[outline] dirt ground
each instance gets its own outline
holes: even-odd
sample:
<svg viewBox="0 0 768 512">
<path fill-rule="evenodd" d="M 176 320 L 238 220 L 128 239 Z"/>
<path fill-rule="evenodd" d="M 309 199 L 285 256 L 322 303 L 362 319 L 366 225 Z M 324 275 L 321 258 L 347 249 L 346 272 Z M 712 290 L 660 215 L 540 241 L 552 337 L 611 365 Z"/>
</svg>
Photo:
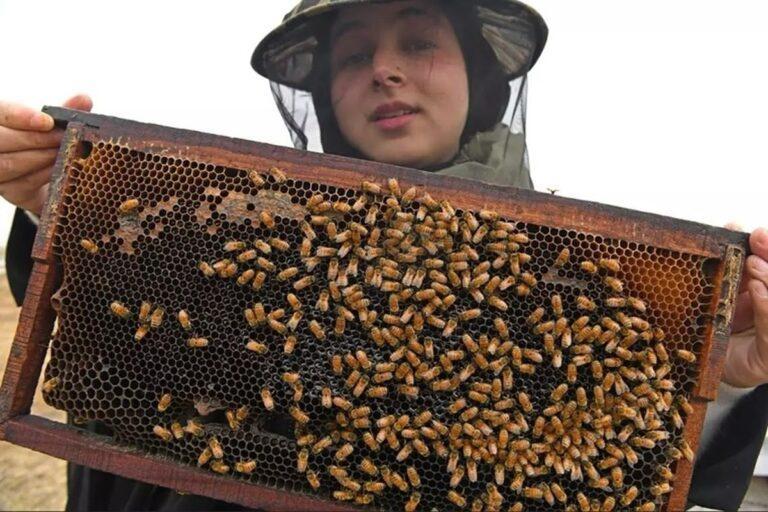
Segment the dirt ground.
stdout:
<svg viewBox="0 0 768 512">
<path fill-rule="evenodd" d="M 0 511 L 21 511 L 64 510 L 66 498 L 66 465 L 64 461 L 36 452 L 0 441 Z M 3 374 L 14 335 L 20 310 L 15 304 L 11 295 L 5 274 L 0 271 L 0 375 Z M 39 384 L 32 408 L 33 414 L 44 416 L 56 421 L 65 421 L 64 413 L 50 407 L 43 402 Z"/>
</svg>

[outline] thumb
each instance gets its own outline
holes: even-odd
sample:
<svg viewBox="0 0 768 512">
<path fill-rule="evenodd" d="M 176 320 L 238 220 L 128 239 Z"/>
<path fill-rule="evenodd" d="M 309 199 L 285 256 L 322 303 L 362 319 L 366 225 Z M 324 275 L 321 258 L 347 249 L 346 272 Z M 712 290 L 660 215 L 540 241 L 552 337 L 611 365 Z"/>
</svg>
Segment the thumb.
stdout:
<svg viewBox="0 0 768 512">
<path fill-rule="evenodd" d="M 68 108 L 75 109 L 83 111 L 91 111 L 93 104 L 92 99 L 86 94 L 79 94 L 70 98 L 64 102 L 62 106 Z"/>
</svg>

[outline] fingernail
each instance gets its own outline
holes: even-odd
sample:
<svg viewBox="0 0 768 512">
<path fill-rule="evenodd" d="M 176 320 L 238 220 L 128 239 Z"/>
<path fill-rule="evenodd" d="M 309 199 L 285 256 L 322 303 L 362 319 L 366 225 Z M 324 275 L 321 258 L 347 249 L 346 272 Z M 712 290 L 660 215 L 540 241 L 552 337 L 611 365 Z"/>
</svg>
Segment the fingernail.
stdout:
<svg viewBox="0 0 768 512">
<path fill-rule="evenodd" d="M 52 129 L 54 124 L 52 117 L 46 114 L 42 113 L 38 113 L 32 118 L 31 123 L 33 128 L 39 130 L 48 130 Z"/>
</svg>

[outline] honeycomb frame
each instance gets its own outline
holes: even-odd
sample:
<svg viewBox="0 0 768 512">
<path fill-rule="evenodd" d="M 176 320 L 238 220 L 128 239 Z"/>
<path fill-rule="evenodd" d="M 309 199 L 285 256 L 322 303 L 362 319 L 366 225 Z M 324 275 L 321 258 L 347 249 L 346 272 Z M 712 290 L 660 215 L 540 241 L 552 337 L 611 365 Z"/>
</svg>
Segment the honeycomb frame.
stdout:
<svg viewBox="0 0 768 512">
<path fill-rule="evenodd" d="M 217 240 L 220 246 L 235 234 L 247 237 L 259 232 L 259 213 L 269 210 L 279 224 L 276 232 L 299 232 L 299 221 L 311 217 L 307 204 L 317 192 L 351 203 L 360 193 L 363 180 L 386 187 L 387 179 L 396 178 L 403 189 L 413 186 L 439 200 L 448 199 L 459 212 L 492 210 L 531 237 L 532 252 L 550 264 L 533 263 L 531 273 L 542 287 L 574 302 L 576 290 L 599 291 L 577 267 L 555 270 L 554 255 L 567 244 L 577 258 L 614 258 L 636 262 L 621 274 L 629 287 L 651 304 L 653 325 L 661 324 L 698 357 L 693 369 L 672 370 L 681 380 L 692 409 L 676 436 L 696 449 L 707 402 L 714 399 L 723 364 L 739 276 L 748 245 L 746 234 L 605 205 L 496 186 L 375 163 L 328 156 L 63 109 L 45 107 L 67 131 L 56 164 L 49 199 L 32 252 L 35 264 L 0 394 L 0 438 L 82 464 L 167 487 L 271 510 L 352 510 L 354 506 L 328 500 L 331 488 L 324 485 L 320 496 L 294 478 L 281 481 L 295 462 L 287 456 L 286 443 L 274 431 L 254 433 L 247 452 L 260 444 L 280 446 L 256 462 L 270 466 L 269 455 L 283 456 L 281 469 L 250 481 L 217 475 L 176 461 L 189 455 L 165 452 L 162 442 L 128 428 L 120 435 L 144 439 L 142 449 L 27 414 L 49 344 L 54 356 L 46 371 L 46 382 L 59 375 L 56 361 L 74 358 L 60 346 L 78 343 L 71 324 L 90 332 L 87 323 L 65 320 L 73 300 L 80 300 L 67 273 L 82 268 L 77 278 L 99 293 L 99 302 L 107 301 L 106 288 L 137 311 L 147 291 L 120 298 L 96 264 L 91 268 L 70 255 L 91 246 L 74 247 L 86 235 L 74 227 L 79 217 L 100 216 L 105 220 L 87 240 L 124 263 L 117 275 L 130 282 L 143 272 L 151 282 L 195 265 L 181 254 L 196 252 L 191 243 L 175 239 L 173 229 L 185 234 L 185 240 Z M 118 410 L 101 389 L 67 399 L 52 394 L 51 402 L 75 415 L 88 409 L 81 402 L 104 405 L 87 418 L 132 423 L 123 416 L 105 416 L 104 411 Z M 693 464 L 682 458 L 674 464 L 675 488 L 656 502 L 672 511 L 684 507 Z M 149 356 L 127 355 L 120 370 L 139 389 L 140 362 L 151 367 L 156 380 L 169 381 L 159 365 L 151 366 L 164 353 L 156 350 Z M 172 257 L 186 262 L 165 267 L 159 255 L 148 258 L 155 270 L 135 263 L 158 239 L 170 236 Z M 269 379 L 273 389 L 279 387 L 279 357 L 256 368 L 260 388 Z M 114 213 L 125 198 L 136 196 L 144 202 L 135 218 Z M 216 366 L 234 383 L 243 363 L 226 352 L 220 354 L 231 366 Z M 299 348 L 294 370 L 310 366 L 317 353 Z M 139 403 L 146 409 L 152 401 L 137 392 L 121 402 L 125 411 Z M 180 304 L 159 293 L 167 314 L 166 323 L 172 322 Z M 523 387 L 538 401 L 545 385 L 529 382 L 522 376 Z M 66 365 L 81 361 L 84 366 L 95 354 L 82 339 L 83 352 Z M 277 409 L 285 412 L 291 402 L 285 390 L 275 393 Z M 171 286 L 185 291 L 187 300 L 194 295 L 184 279 L 172 277 Z M 256 188 L 248 179 L 251 170 L 258 170 L 266 184 Z M 189 347 L 174 347 L 173 354 L 179 361 L 190 356 Z M 424 488 L 425 502 L 450 507 Z M 220 292 L 214 303 L 230 304 L 230 292 Z M 434 463 L 425 463 L 421 474 L 431 481 Z M 381 509 L 395 509 L 395 498 L 382 498 Z M 88 302 L 83 309 L 100 318 L 106 315 Z M 226 437 L 226 429 L 216 422 L 205 427 Z M 109 173 L 136 169 L 121 182 Z M 313 336 L 305 329 L 298 338 L 300 348 Z M 280 168 L 287 178 L 270 177 L 268 168 Z M 548 393 L 557 384 L 542 370 Z M 334 461 L 326 457 L 311 466 L 318 470 Z M 653 479 L 637 477 L 645 494 Z M 61 321 L 51 343 L 51 335 L 57 311 Z M 677 332 L 670 318 L 677 318 L 685 330 Z M 308 395 L 317 395 L 320 389 L 309 382 Z M 291 289 L 275 281 L 271 285 L 285 293 Z M 193 267 L 186 281 L 200 280 Z M 190 222 L 200 227 L 199 233 L 189 232 Z M 239 400 L 253 405 L 252 397 L 242 395 Z M 202 330 L 213 333 L 214 319 Z M 545 299 L 534 292 L 536 306 Z M 372 353 L 378 348 L 370 342 L 365 346 Z M 224 395 L 238 394 L 232 385 Z M 73 221 L 71 211 L 82 212 Z M 197 303 L 196 312 L 207 308 Z M 471 305 L 460 297 L 458 304 Z"/>
</svg>

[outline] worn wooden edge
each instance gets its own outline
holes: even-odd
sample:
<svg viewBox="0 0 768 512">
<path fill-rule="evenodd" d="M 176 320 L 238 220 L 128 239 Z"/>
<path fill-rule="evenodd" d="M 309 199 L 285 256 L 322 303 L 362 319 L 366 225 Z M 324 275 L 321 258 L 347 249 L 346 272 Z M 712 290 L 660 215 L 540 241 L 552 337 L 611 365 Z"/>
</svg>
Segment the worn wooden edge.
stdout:
<svg viewBox="0 0 768 512">
<path fill-rule="evenodd" d="M 673 489 L 667 502 L 664 510 L 673 512 L 686 510 L 687 499 L 690 489 L 691 481 L 694 467 L 694 463 L 687 461 L 684 457 L 676 463 L 674 470 L 675 478 L 673 484 Z M 693 409 L 693 413 L 687 417 L 683 433 L 683 438 L 687 441 L 694 453 L 698 451 L 701 430 L 702 430 L 708 404 L 707 399 L 697 398 L 693 398 L 691 405 Z"/>
<path fill-rule="evenodd" d="M 48 342 L 55 318 L 50 300 L 57 282 L 57 272 L 54 264 L 35 262 L 30 277 L 24 302 L 0 388 L 0 425 L 12 418 L 21 414 L 25 414 L 30 410 L 39 377 L 48 347 Z"/>
<path fill-rule="evenodd" d="M 372 179 L 394 177 L 403 183 L 437 191 L 450 197 L 455 207 L 480 209 L 490 204 L 502 214 L 525 222 L 581 231 L 614 238 L 624 239 L 697 255 L 721 257 L 724 243 L 747 247 L 748 234 L 707 225 L 588 201 L 573 199 L 511 187 L 505 187 L 457 177 L 442 175 L 375 162 L 298 150 L 240 139 L 156 125 L 56 107 L 44 107 L 44 111 L 54 117 L 61 127 L 73 121 L 85 125 L 84 133 L 91 133 L 94 138 L 111 139 L 116 143 L 129 143 L 135 148 L 170 157 L 211 160 L 219 165 L 243 168 L 264 168 L 277 164 L 292 178 L 321 180 L 325 183 L 359 190 L 361 178 Z"/>
<path fill-rule="evenodd" d="M 58 223 L 61 201 L 67 189 L 67 181 L 70 177 L 66 171 L 67 162 L 76 161 L 73 157 L 77 152 L 80 139 L 80 132 L 78 124 L 73 124 L 66 131 L 62 140 L 52 172 L 49 189 L 49 193 L 46 203 L 43 208 L 32 251 L 32 258 L 37 261 L 51 262 L 53 258 L 53 243 L 56 227 Z"/>
<path fill-rule="evenodd" d="M 737 296 L 745 258 L 745 253 L 742 248 L 734 245 L 728 245 L 712 284 L 716 292 L 712 302 L 709 313 L 711 320 L 707 326 L 704 338 L 705 343 L 700 358 L 700 375 L 694 395 L 709 400 L 715 400 L 717 396 L 718 386 L 724 370 L 728 344 L 731 334 L 731 325 L 735 313 Z"/>
<path fill-rule="evenodd" d="M 181 465 L 172 460 L 116 446 L 109 438 L 33 415 L 26 415 L 9 420 L 4 427 L 6 441 L 78 464 L 125 477 L 187 493 L 199 494 L 215 499 L 273 512 L 346 512 L 359 511 L 359 508 L 294 492 L 282 491 L 263 486 L 238 481 L 231 478 L 217 475 L 205 470 Z"/>
</svg>

